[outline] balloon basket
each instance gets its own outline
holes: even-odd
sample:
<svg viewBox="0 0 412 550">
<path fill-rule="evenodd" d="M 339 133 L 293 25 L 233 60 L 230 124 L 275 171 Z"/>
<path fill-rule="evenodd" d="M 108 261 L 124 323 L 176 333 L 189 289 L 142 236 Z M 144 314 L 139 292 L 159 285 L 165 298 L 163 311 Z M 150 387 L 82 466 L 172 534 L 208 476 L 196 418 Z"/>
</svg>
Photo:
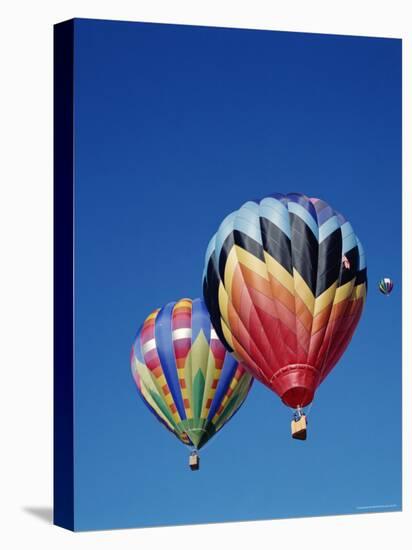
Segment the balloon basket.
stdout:
<svg viewBox="0 0 412 550">
<path fill-rule="evenodd" d="M 293 418 L 291 424 L 291 434 L 293 439 L 306 440 L 307 436 L 307 422 L 305 414 L 303 414 L 298 418 Z"/>
<path fill-rule="evenodd" d="M 189 466 L 192 471 L 199 470 L 200 464 L 200 458 L 196 451 L 193 451 L 189 456 Z"/>
</svg>

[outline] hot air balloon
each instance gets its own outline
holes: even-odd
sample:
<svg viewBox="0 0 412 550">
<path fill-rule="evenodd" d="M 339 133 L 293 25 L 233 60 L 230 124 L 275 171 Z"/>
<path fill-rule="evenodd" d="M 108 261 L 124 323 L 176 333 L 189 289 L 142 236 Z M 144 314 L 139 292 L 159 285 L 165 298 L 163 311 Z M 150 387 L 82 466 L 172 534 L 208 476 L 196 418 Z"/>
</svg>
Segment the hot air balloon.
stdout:
<svg viewBox="0 0 412 550">
<path fill-rule="evenodd" d="M 193 471 L 199 469 L 199 460 L 198 451 L 223 427 L 242 405 L 250 389 L 253 378 L 225 349 L 212 326 L 208 312 L 202 300 L 181 299 L 154 311 L 146 318 L 137 335 L 131 351 L 131 366 L 133 376 L 140 394 L 145 403 L 158 420 L 183 443 L 193 448 L 189 458 L 189 465 Z"/>
<path fill-rule="evenodd" d="M 365 256 L 362 246 L 348 221 L 324 201 L 296 193 L 286 195 L 274 194 L 259 201 L 250 201 L 226 217 L 211 240 L 206 252 L 203 280 L 204 298 L 216 332 L 228 351 L 251 372 L 253 376 L 277 394 L 287 406 L 297 409 L 292 426 L 292 436 L 298 439 L 306 439 L 306 421 L 303 408 L 312 402 L 316 390 L 336 364 L 348 345 L 359 321 L 365 301 L 367 284 Z"/>
<path fill-rule="evenodd" d="M 379 283 L 378 287 L 381 293 L 387 296 L 389 296 L 392 291 L 394 286 L 393 281 L 389 278 L 385 277 L 379 281 Z"/>
</svg>

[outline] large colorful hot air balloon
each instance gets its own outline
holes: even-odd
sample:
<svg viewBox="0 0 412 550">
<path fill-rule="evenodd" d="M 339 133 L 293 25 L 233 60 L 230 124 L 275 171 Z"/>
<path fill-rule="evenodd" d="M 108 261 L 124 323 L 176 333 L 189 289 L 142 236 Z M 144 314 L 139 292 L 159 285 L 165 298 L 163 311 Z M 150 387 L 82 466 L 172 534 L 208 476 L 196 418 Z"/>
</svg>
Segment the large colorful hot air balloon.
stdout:
<svg viewBox="0 0 412 550">
<path fill-rule="evenodd" d="M 226 347 L 259 380 L 280 396 L 285 404 L 298 410 L 299 421 L 302 408 L 311 403 L 317 388 L 330 372 L 348 346 L 360 318 L 366 295 L 366 267 L 364 251 L 349 222 L 324 201 L 296 193 L 286 195 L 275 194 L 258 201 L 250 201 L 224 219 L 207 248 L 203 281 L 205 301 L 215 330 Z"/>
<path fill-rule="evenodd" d="M 378 287 L 381 293 L 387 296 L 392 292 L 393 288 L 393 281 L 389 278 L 385 277 L 379 281 L 379 283 Z"/>
<path fill-rule="evenodd" d="M 181 442 L 194 448 L 189 463 L 192 469 L 198 469 L 198 461 L 197 450 L 204 446 L 226 423 L 237 411 L 244 401 L 254 378 L 225 350 L 211 324 L 209 314 L 202 300 L 181 299 L 156 310 L 147 317 L 139 331 L 132 347 L 131 356 L 132 373 L 142 398 L 151 411 Z"/>
</svg>

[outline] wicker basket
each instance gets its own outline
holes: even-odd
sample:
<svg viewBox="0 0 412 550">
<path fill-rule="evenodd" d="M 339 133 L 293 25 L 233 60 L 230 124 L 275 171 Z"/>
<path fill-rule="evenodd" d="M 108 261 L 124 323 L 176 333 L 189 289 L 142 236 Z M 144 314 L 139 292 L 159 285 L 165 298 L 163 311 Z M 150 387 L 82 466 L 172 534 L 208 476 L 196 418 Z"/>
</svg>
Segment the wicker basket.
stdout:
<svg viewBox="0 0 412 550">
<path fill-rule="evenodd" d="M 291 428 L 292 438 L 302 440 L 306 440 L 307 434 L 307 424 L 306 417 L 307 416 L 303 415 L 297 420 L 293 419 L 291 423 Z"/>
</svg>

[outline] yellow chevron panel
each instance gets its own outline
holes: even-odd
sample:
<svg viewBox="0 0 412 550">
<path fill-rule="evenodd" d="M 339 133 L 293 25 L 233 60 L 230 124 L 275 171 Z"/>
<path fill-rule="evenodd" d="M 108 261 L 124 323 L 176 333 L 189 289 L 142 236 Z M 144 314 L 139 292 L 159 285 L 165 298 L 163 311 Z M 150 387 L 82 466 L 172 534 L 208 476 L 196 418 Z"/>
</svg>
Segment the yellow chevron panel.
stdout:
<svg viewBox="0 0 412 550">
<path fill-rule="evenodd" d="M 225 289 L 221 281 L 220 280 L 218 292 L 219 307 L 221 315 L 226 324 L 229 324 L 228 315 L 228 309 L 229 299 Z"/>
<path fill-rule="evenodd" d="M 294 281 L 294 286 L 295 292 L 302 300 L 306 305 L 309 311 L 313 314 L 314 309 L 315 305 L 315 298 L 312 292 L 302 277 L 297 270 L 293 267 Z"/>
<path fill-rule="evenodd" d="M 327 289 L 315 299 L 314 311 L 313 314 L 315 317 L 320 313 L 327 307 L 331 305 L 336 302 L 337 287 L 337 283 L 335 282 Z"/>
<path fill-rule="evenodd" d="M 232 349 L 234 349 L 233 340 L 232 335 L 228 327 L 224 321 L 221 324 L 224 337 L 227 342 Z"/>
<path fill-rule="evenodd" d="M 351 300 L 355 300 L 361 298 L 366 298 L 366 287 L 365 283 L 362 283 L 362 284 L 355 286 L 351 297 Z"/>
<path fill-rule="evenodd" d="M 264 252 L 264 255 L 267 268 L 267 271 L 276 279 L 294 296 L 294 284 L 292 275 L 278 262 L 266 252 Z"/>
<path fill-rule="evenodd" d="M 257 272 L 263 279 L 269 280 L 267 269 L 265 262 L 259 259 L 255 256 L 239 246 L 235 245 L 234 247 L 235 249 L 237 258 L 240 263 L 247 267 L 252 271 Z"/>
<path fill-rule="evenodd" d="M 225 266 L 224 271 L 224 284 L 228 295 L 231 295 L 231 290 L 233 278 L 234 271 L 235 271 L 238 260 L 237 261 L 235 246 L 233 246 L 227 257 Z M 222 285 L 222 282 L 219 283 Z"/>
<path fill-rule="evenodd" d="M 338 303 L 348 298 L 352 295 L 354 287 L 355 278 L 354 278 L 350 281 L 349 281 L 345 284 L 337 288 L 335 297 L 334 302 L 334 304 Z"/>
</svg>

